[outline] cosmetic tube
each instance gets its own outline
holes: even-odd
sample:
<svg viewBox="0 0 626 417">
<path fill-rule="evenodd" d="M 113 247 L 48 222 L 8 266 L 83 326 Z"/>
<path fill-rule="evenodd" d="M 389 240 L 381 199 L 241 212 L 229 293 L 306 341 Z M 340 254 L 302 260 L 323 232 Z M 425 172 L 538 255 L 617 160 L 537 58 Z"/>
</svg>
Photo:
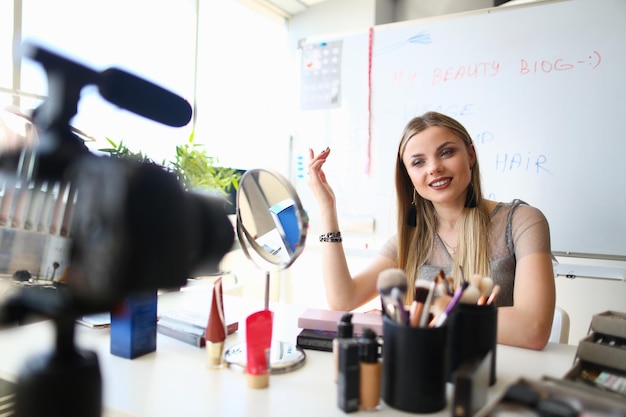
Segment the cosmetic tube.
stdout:
<svg viewBox="0 0 626 417">
<path fill-rule="evenodd" d="M 337 386 L 337 401 L 338 407 L 346 413 L 358 411 L 359 407 L 360 372 L 359 355 L 359 346 L 357 341 L 353 339 L 341 339 L 339 342 L 339 372 Z"/>
<path fill-rule="evenodd" d="M 226 326 L 223 302 L 222 278 L 220 277 L 214 282 L 211 306 L 208 322 L 205 333 L 206 345 L 208 360 L 208 368 L 215 369 L 222 367 L 223 363 L 223 356 L 224 344 L 226 337 Z"/>
<path fill-rule="evenodd" d="M 358 341 L 359 345 L 359 358 L 360 378 L 359 401 L 361 409 L 366 410 L 372 410 L 378 408 L 380 401 L 382 364 L 379 360 L 379 344 L 376 338 L 374 331 L 366 327 Z"/>
<path fill-rule="evenodd" d="M 273 313 L 268 310 L 263 310 L 247 316 L 246 323 L 246 353 L 247 357 L 246 366 L 246 377 L 247 383 L 250 388 L 265 388 L 269 386 L 269 361 L 272 335 Z"/>
<path fill-rule="evenodd" d="M 338 378 L 339 358 L 339 341 L 343 339 L 353 339 L 353 326 L 352 321 L 353 313 L 344 313 L 341 318 L 337 325 L 337 337 L 333 340 L 332 351 L 333 349 L 334 369 L 334 382 L 337 382 Z"/>
</svg>

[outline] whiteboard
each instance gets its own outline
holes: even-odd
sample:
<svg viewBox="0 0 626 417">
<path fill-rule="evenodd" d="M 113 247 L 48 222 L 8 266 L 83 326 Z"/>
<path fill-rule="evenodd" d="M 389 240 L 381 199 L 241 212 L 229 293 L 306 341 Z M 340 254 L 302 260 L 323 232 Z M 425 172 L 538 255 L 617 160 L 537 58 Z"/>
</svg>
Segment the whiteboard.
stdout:
<svg viewBox="0 0 626 417">
<path fill-rule="evenodd" d="M 353 202 L 357 202 L 358 210 L 369 210 L 376 220 L 377 231 L 386 237 L 395 231 L 395 221 L 388 221 L 395 203 L 394 170 L 397 147 L 403 127 L 410 118 L 429 110 L 436 110 L 454 117 L 466 126 L 476 144 L 486 198 L 509 202 L 517 197 L 542 210 L 550 224 L 553 251 L 626 259 L 626 179 L 622 168 L 626 155 L 626 128 L 622 127 L 626 112 L 626 0 L 566 0 L 530 5 L 493 8 L 439 18 L 418 20 L 375 27 L 371 46 L 371 90 L 365 82 L 344 93 L 342 109 L 307 113 L 302 117 L 309 120 L 307 134 L 312 137 L 319 132 L 334 151 L 338 147 L 341 168 L 333 167 L 331 158 L 328 169 L 339 190 L 339 211 L 354 211 Z M 360 68 L 352 68 L 351 77 L 361 77 L 368 72 L 369 37 L 358 33 L 344 39 L 344 61 L 356 58 Z M 331 121 L 338 112 L 351 115 L 343 119 L 361 121 L 357 127 L 369 129 L 369 136 L 361 137 L 341 154 L 347 140 L 346 127 L 335 128 Z M 371 108 L 351 104 L 346 98 L 352 96 L 371 100 Z M 368 147 L 372 153 L 364 175 L 359 158 Z M 348 178 L 340 173 L 351 165 Z"/>
<path fill-rule="evenodd" d="M 397 147 L 387 145 L 388 140 L 397 146 L 401 130 L 409 119 L 428 110 L 437 110 L 454 117 L 464 124 L 472 136 L 478 152 L 485 195 L 500 202 L 519 198 L 541 209 L 549 220 L 553 251 L 626 256 L 626 180 L 623 168 L 626 151 L 626 130 L 622 123 L 626 115 L 626 3 L 622 0 L 572 0 L 512 8 L 495 8 L 451 18 L 383 27 L 376 30 L 374 39 L 372 83 L 374 154 L 381 158 L 381 166 L 393 167 Z M 381 189 L 393 179 L 390 171 L 381 176 Z"/>
</svg>

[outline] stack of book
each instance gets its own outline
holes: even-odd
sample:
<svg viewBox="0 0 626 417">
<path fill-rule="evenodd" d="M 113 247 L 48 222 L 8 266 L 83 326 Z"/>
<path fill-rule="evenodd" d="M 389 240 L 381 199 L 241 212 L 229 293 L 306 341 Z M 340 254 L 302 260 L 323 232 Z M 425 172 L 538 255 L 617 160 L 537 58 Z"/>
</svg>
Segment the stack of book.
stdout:
<svg viewBox="0 0 626 417">
<path fill-rule="evenodd" d="M 311 308 L 306 310 L 298 319 L 298 327 L 302 329 L 297 338 L 297 346 L 303 349 L 307 349 L 332 352 L 332 342 L 337 336 L 337 332 L 338 324 L 346 311 L 319 309 Z M 371 328 L 377 335 L 382 337 L 382 330 L 383 324 L 381 312 L 377 309 L 369 312 L 352 312 L 352 323 L 354 327 L 354 337 L 360 336 L 365 328 Z"/>
<path fill-rule="evenodd" d="M 181 309 L 167 311 L 159 316 L 157 324 L 157 332 L 197 347 L 203 347 L 206 345 L 205 332 L 208 321 L 208 314 L 203 314 L 192 311 Z M 229 321 L 227 316 L 227 334 L 231 334 L 237 331 L 240 324 L 236 321 Z"/>
</svg>

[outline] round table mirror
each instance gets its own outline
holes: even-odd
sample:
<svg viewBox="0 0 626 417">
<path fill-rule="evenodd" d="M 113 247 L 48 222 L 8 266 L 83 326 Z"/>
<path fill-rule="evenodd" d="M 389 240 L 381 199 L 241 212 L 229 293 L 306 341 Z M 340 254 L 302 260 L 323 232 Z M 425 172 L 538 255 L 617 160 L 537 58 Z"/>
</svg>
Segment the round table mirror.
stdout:
<svg viewBox="0 0 626 417">
<path fill-rule="evenodd" d="M 238 240 L 244 253 L 257 267 L 265 272 L 265 285 L 264 308 L 269 309 L 270 272 L 280 271 L 289 267 L 304 250 L 308 220 L 297 193 L 290 182 L 282 175 L 271 170 L 261 169 L 253 169 L 245 172 L 240 180 L 236 198 L 236 224 Z M 306 357 L 304 351 L 293 344 L 273 340 L 269 359 L 271 374 L 282 373 L 297 369 L 303 365 Z M 226 351 L 225 360 L 230 365 L 245 368 L 246 360 L 245 345 L 236 345 Z"/>
</svg>

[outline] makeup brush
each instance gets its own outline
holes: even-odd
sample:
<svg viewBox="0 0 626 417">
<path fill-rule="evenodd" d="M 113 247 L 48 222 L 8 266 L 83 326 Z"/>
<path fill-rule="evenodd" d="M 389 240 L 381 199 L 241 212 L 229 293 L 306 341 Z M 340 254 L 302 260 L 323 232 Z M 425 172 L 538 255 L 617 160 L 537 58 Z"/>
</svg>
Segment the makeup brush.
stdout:
<svg viewBox="0 0 626 417">
<path fill-rule="evenodd" d="M 413 300 L 410 306 L 409 315 L 409 323 L 411 327 L 418 327 L 419 325 L 420 318 L 423 310 L 423 303 L 418 302 L 417 300 Z"/>
<path fill-rule="evenodd" d="M 442 314 L 445 310 L 452 298 L 452 296 L 448 295 L 444 295 L 442 296 L 440 295 L 433 300 L 431 309 L 434 317 L 436 317 Z"/>
<path fill-rule="evenodd" d="M 442 326 L 445 322 L 447 318 L 458 303 L 463 293 L 470 284 L 466 281 L 460 284 L 456 289 L 455 293 L 450 301 L 446 307 L 444 312 L 437 317 L 436 316 L 430 324 L 432 328 L 432 326 L 438 327 Z"/>
<path fill-rule="evenodd" d="M 451 296 L 454 294 L 455 286 L 453 277 L 449 276 L 445 278 L 445 279 L 447 283 L 448 293 L 449 296 Z"/>
<path fill-rule="evenodd" d="M 452 295 L 452 292 L 448 281 L 443 270 L 440 270 L 439 275 L 435 276 L 434 280 L 436 285 L 437 292 L 438 292 L 440 296 L 443 295 Z"/>
<path fill-rule="evenodd" d="M 495 300 L 500 291 L 500 286 L 497 284 L 495 284 L 489 297 L 486 302 L 487 305 L 492 304 Z"/>
<path fill-rule="evenodd" d="M 422 327 L 426 326 L 428 323 L 428 319 L 430 314 L 430 310 L 435 291 L 435 282 L 431 281 L 429 284 L 427 297 L 424 303 L 424 307 L 421 316 L 419 325 Z"/>
<path fill-rule="evenodd" d="M 377 288 L 381 298 L 382 310 L 388 317 L 397 322 L 408 324 L 409 322 L 408 312 L 404 309 L 404 300 L 406 296 L 407 286 L 407 278 L 403 270 L 396 268 L 393 268 L 382 271 L 379 275 L 377 281 Z"/>
<path fill-rule="evenodd" d="M 480 283 L 481 297 L 480 295 L 478 302 L 476 303 L 483 306 L 486 302 L 493 289 L 494 285 L 494 284 L 493 280 L 489 277 L 483 277 Z"/>
<path fill-rule="evenodd" d="M 463 293 L 459 301 L 466 304 L 475 304 L 478 302 L 481 295 L 480 284 L 481 284 L 482 276 L 478 274 L 473 274 L 469 282 L 468 286 Z"/>
<path fill-rule="evenodd" d="M 414 291 L 414 300 L 411 306 L 410 317 L 410 322 L 411 326 L 416 327 L 421 325 L 423 315 L 425 310 L 428 310 L 432 296 L 432 292 L 434 292 L 434 281 L 427 281 L 422 279 L 416 281 Z"/>
</svg>

